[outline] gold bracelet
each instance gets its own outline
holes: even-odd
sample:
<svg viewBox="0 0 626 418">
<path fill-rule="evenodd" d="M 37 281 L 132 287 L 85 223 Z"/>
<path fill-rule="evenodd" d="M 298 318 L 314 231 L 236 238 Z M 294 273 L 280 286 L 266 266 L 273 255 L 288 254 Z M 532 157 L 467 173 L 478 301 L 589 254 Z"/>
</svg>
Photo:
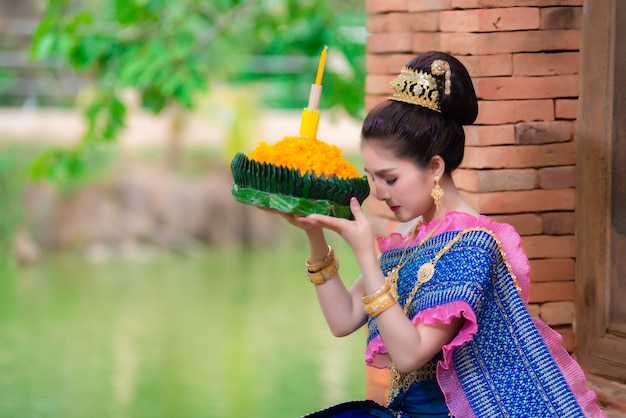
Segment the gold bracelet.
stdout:
<svg viewBox="0 0 626 418">
<path fill-rule="evenodd" d="M 385 278 L 385 283 L 379 288 L 376 291 L 369 295 L 365 295 L 365 293 L 362 297 L 362 301 L 364 304 L 368 304 L 372 302 L 372 301 L 380 296 L 384 293 L 391 290 L 393 285 L 391 278 L 389 276 Z"/>
<path fill-rule="evenodd" d="M 309 256 L 306 261 L 305 265 L 307 270 L 313 273 L 316 273 L 327 267 L 332 264 L 335 257 L 334 250 L 329 244 L 328 247 L 328 253 L 324 258 L 314 264 Z"/>
<path fill-rule="evenodd" d="M 369 315 L 376 317 L 385 311 L 396 303 L 398 297 L 396 293 L 391 291 L 387 291 L 389 292 L 384 293 L 373 302 L 365 305 L 365 312 Z"/>
<path fill-rule="evenodd" d="M 306 274 L 309 281 L 317 286 L 325 283 L 333 278 L 337 275 L 340 265 L 338 258 L 334 255 L 332 262 L 318 271 L 314 272 L 307 269 Z"/>
</svg>

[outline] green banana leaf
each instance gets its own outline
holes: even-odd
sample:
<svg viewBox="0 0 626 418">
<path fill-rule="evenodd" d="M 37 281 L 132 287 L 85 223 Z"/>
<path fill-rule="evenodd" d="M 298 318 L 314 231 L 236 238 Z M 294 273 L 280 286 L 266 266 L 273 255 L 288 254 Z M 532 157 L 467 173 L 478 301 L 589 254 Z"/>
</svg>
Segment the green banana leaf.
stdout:
<svg viewBox="0 0 626 418">
<path fill-rule="evenodd" d="M 354 219 L 349 206 L 343 206 L 335 202 L 327 200 L 314 200 L 279 194 L 266 192 L 254 189 L 246 188 L 241 188 L 237 184 L 233 184 L 231 191 L 236 200 L 243 203 L 265 208 L 273 209 L 285 213 L 304 216 L 312 214 L 321 214 L 341 218 Z"/>
</svg>

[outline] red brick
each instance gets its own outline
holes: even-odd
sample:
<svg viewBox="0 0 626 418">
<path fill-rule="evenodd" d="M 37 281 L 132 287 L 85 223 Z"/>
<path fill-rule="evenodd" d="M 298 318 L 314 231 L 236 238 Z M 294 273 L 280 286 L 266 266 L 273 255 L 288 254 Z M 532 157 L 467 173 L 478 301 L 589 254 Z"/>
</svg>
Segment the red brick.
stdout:
<svg viewBox="0 0 626 418">
<path fill-rule="evenodd" d="M 515 144 L 514 125 L 494 125 L 490 126 L 470 125 L 464 127 L 466 138 L 465 142 L 467 146 L 485 146 L 511 144 Z"/>
<path fill-rule="evenodd" d="M 513 67 L 513 55 L 509 54 L 498 54 L 496 55 L 468 56 L 457 56 L 467 69 L 471 77 L 483 77 L 508 76 L 512 75 Z"/>
<path fill-rule="evenodd" d="M 537 53 L 517 54 L 513 55 L 513 74 L 521 76 L 537 76 L 554 75 L 579 74 L 579 61 L 580 57 L 579 52 L 561 52 L 559 53 Z"/>
<path fill-rule="evenodd" d="M 538 176 L 539 182 L 539 186 L 544 189 L 549 189 L 572 188 L 576 186 L 575 170 L 575 166 L 563 166 L 559 167 L 550 167 L 539 169 Z"/>
<path fill-rule="evenodd" d="M 544 144 L 562 142 L 568 142 L 574 138 L 575 123 L 567 121 L 541 121 L 537 122 L 526 122 L 515 124 L 515 142 L 519 144 L 529 145 L 536 144 Z"/>
<path fill-rule="evenodd" d="M 528 236 L 522 237 L 522 247 L 529 259 L 542 258 L 566 258 L 575 256 L 575 241 L 573 235 L 561 236 L 556 236 L 541 235 L 537 236 Z"/>
<path fill-rule="evenodd" d="M 370 14 L 390 12 L 399 11 L 408 11 L 408 0 L 387 0 L 383 1 L 377 0 L 365 0 L 365 11 Z"/>
<path fill-rule="evenodd" d="M 573 282 L 541 282 L 537 283 L 531 283 L 529 291 L 529 302 L 533 302 L 564 301 L 570 301 L 574 299 L 575 287 Z"/>
<path fill-rule="evenodd" d="M 490 217 L 493 221 L 508 224 L 514 227 L 520 236 L 531 235 L 540 235 L 543 231 L 543 222 L 541 217 L 536 214 L 517 214 L 515 215 L 496 215 Z"/>
<path fill-rule="evenodd" d="M 536 30 L 534 31 L 523 31 L 492 33 L 441 33 L 440 46 L 442 50 L 453 54 L 472 55 L 483 55 L 522 52 L 580 50 L 580 30 Z"/>
<path fill-rule="evenodd" d="M 475 123 L 481 125 L 495 125 L 508 124 L 528 121 L 547 120 L 554 120 L 554 104 L 552 99 L 544 99 L 542 100 L 521 100 L 479 101 L 479 112 L 478 117 Z"/>
<path fill-rule="evenodd" d="M 456 185 L 464 190 L 475 192 L 490 192 L 508 190 L 527 190 L 534 189 L 537 184 L 537 170 L 533 169 L 509 169 L 487 170 L 459 169 L 452 174 Z"/>
<path fill-rule="evenodd" d="M 530 213 L 546 211 L 559 211 L 574 210 L 575 202 L 575 189 L 553 190 L 547 190 L 535 189 L 537 190 L 519 191 L 507 191 L 487 193 L 481 193 L 463 192 L 466 198 L 478 212 L 488 215 L 499 214 L 507 214 Z"/>
<path fill-rule="evenodd" d="M 442 34 L 438 32 L 434 33 L 419 32 L 413 33 L 412 42 L 412 52 L 418 54 L 419 54 L 435 50 L 441 50 L 441 46 L 440 42 Z"/>
<path fill-rule="evenodd" d="M 452 8 L 449 4 L 451 0 L 408 0 L 408 7 L 410 12 L 418 12 L 431 11 L 446 10 Z"/>
<path fill-rule="evenodd" d="M 369 35 L 367 39 L 367 53 L 382 53 L 405 52 L 412 52 L 412 43 L 413 35 L 409 32 L 399 32 L 397 33 L 382 33 Z"/>
<path fill-rule="evenodd" d="M 571 325 L 565 325 L 567 326 L 553 327 L 553 329 L 561 335 L 562 339 L 561 346 L 570 353 L 574 352 L 576 348 L 576 339 L 575 333 Z"/>
<path fill-rule="evenodd" d="M 538 29 L 540 26 L 540 14 L 538 8 L 519 7 L 511 8 L 480 9 L 444 11 L 439 14 L 439 29 L 443 32 L 486 32 L 509 31 Z"/>
<path fill-rule="evenodd" d="M 551 6 L 582 6 L 582 0 L 408 0 L 409 8 L 410 11 L 448 10 L 459 9 L 474 9 L 491 8 L 514 7 L 529 7 L 538 6 L 542 7 Z"/>
<path fill-rule="evenodd" d="M 555 7 L 551 8 L 542 8 L 540 14 L 540 25 L 541 29 L 580 29 L 582 21 L 582 7 Z"/>
<path fill-rule="evenodd" d="M 366 54 L 366 65 L 368 74 L 375 75 L 397 75 L 405 65 L 415 57 L 415 54 Z"/>
<path fill-rule="evenodd" d="M 480 187 L 477 174 L 478 170 L 464 169 L 456 169 L 452 174 L 453 181 L 456 187 L 460 189 L 460 190 L 477 192 Z"/>
<path fill-rule="evenodd" d="M 390 84 L 396 76 L 392 75 L 367 75 L 365 82 L 365 92 L 368 94 L 385 94 L 390 95 L 392 92 Z"/>
<path fill-rule="evenodd" d="M 376 33 L 388 32 L 388 14 L 370 14 L 367 19 L 366 24 L 366 28 L 367 32 L 371 34 Z"/>
<path fill-rule="evenodd" d="M 552 302 L 548 302 L 541 305 L 540 310 L 540 318 L 547 324 L 551 326 L 558 325 L 570 325 L 573 323 L 575 310 L 574 301 L 569 301 Z"/>
<path fill-rule="evenodd" d="M 575 260 L 572 258 L 552 258 L 550 259 L 536 259 L 530 260 L 530 276 L 531 282 L 573 281 L 575 276 Z"/>
<path fill-rule="evenodd" d="M 569 165 L 575 164 L 576 156 L 575 142 L 562 143 L 543 145 L 529 145 L 478 147 L 466 147 L 464 158 L 460 168 L 475 168 L 479 169 L 492 168 L 524 168 L 543 167 Z"/>
<path fill-rule="evenodd" d="M 366 28 L 369 33 L 396 32 L 406 32 L 410 30 L 420 32 L 436 32 L 438 23 L 437 13 L 403 13 L 393 12 L 391 13 L 370 15 L 367 21 Z"/>
<path fill-rule="evenodd" d="M 558 119 L 574 120 L 577 119 L 577 99 L 560 99 L 555 101 L 555 118 Z"/>
<path fill-rule="evenodd" d="M 366 95 L 365 100 L 365 109 L 367 113 L 377 105 L 387 100 L 388 96 L 389 95 Z"/>
<path fill-rule="evenodd" d="M 433 32 L 438 31 L 438 12 L 434 12 L 430 13 L 426 12 L 420 13 L 412 13 L 411 15 L 412 17 L 410 27 L 413 32 Z"/>
<path fill-rule="evenodd" d="M 541 214 L 544 226 L 544 233 L 548 235 L 575 235 L 576 217 L 575 212 L 571 211 L 572 212 L 552 212 Z"/>
<path fill-rule="evenodd" d="M 476 78 L 473 81 L 478 99 L 493 100 L 526 99 L 558 98 L 578 96 L 578 89 L 579 79 L 578 75 L 561 75 L 557 76 L 531 77 L 498 77 Z"/>
<path fill-rule="evenodd" d="M 536 317 L 538 318 L 540 314 L 540 305 L 538 304 L 528 304 L 527 306 L 528 310 L 532 317 Z"/>
</svg>

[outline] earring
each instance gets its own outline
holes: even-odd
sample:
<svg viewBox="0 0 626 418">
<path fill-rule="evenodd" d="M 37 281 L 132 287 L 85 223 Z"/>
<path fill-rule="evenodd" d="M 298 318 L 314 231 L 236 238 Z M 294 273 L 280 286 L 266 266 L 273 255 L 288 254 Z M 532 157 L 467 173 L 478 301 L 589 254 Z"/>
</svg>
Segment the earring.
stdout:
<svg viewBox="0 0 626 418">
<path fill-rule="evenodd" d="M 439 181 L 439 177 L 435 177 L 435 185 L 431 192 L 431 195 L 434 201 L 435 206 L 437 211 L 444 195 L 444 191 L 442 187 L 440 186 Z"/>
</svg>

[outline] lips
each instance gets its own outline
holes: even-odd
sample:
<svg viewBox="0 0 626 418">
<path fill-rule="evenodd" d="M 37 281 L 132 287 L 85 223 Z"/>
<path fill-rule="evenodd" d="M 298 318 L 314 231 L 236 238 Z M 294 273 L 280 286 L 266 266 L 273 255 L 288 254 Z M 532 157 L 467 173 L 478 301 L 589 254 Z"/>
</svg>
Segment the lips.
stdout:
<svg viewBox="0 0 626 418">
<path fill-rule="evenodd" d="M 399 210 L 400 208 L 400 206 L 390 206 L 390 210 L 393 212 L 395 212 Z"/>
</svg>

